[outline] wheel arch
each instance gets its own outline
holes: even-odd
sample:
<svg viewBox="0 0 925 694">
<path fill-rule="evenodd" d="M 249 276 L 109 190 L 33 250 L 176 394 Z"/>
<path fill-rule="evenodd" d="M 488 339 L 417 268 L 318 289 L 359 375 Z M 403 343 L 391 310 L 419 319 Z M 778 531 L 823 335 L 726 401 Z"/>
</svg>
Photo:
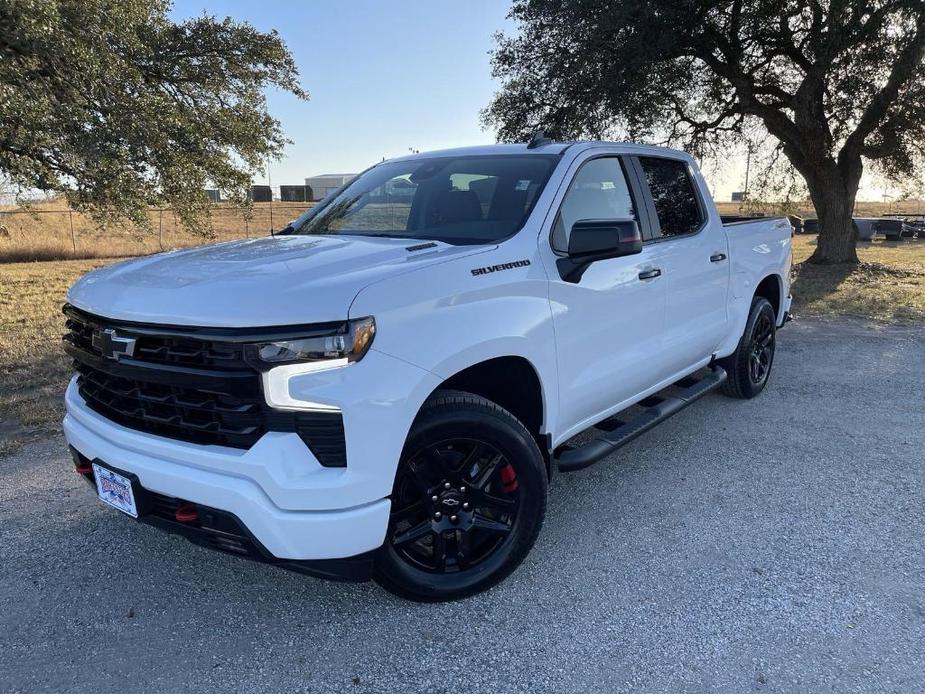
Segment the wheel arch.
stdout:
<svg viewBox="0 0 925 694">
<path fill-rule="evenodd" d="M 781 320 L 784 300 L 784 283 L 780 274 L 767 267 L 764 274 L 757 275 L 762 278 L 752 286 L 750 280 L 744 279 L 745 272 L 739 274 L 743 276 L 742 280 L 737 280 L 735 297 L 730 305 L 730 317 L 729 328 L 726 336 L 715 352 L 716 358 L 723 358 L 733 353 L 737 346 L 745 328 L 753 299 L 759 296 L 767 299 L 771 304 L 776 316 L 778 324 Z"/>
<path fill-rule="evenodd" d="M 536 367 L 525 357 L 518 355 L 505 355 L 485 359 L 460 369 L 443 380 L 433 391 L 449 389 L 460 390 L 484 397 L 506 409 L 519 419 L 532 434 L 539 435 L 544 431 L 547 411 L 545 404 L 543 385 Z"/>
<path fill-rule="evenodd" d="M 548 432 L 551 413 L 548 392 L 534 363 L 522 355 L 507 354 L 484 359 L 459 369 L 436 386 L 428 398 L 440 390 L 459 390 L 481 396 L 503 407 L 519 420 L 535 438 L 546 462 L 547 472 L 551 472 L 550 462 L 552 437 Z"/>
<path fill-rule="evenodd" d="M 783 281 L 779 274 L 773 273 L 766 276 L 758 283 L 752 296 L 754 298 L 759 296 L 768 300 L 774 310 L 777 322 L 781 320 L 781 314 L 783 294 Z"/>
</svg>

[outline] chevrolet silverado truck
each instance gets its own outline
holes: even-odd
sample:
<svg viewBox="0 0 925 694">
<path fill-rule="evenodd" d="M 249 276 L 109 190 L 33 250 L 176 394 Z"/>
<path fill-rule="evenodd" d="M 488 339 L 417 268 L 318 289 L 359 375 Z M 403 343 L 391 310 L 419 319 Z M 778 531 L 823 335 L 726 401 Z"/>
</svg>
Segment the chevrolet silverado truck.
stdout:
<svg viewBox="0 0 925 694">
<path fill-rule="evenodd" d="M 767 384 L 775 353 L 776 331 L 790 316 L 791 223 L 785 218 L 723 223 L 693 158 L 680 151 L 624 143 L 556 142 L 538 136 L 528 144 L 500 145 L 418 154 L 376 164 L 271 237 L 228 242 L 134 259 L 94 271 L 75 283 L 67 296 L 65 346 L 77 371 L 67 390 L 64 429 L 76 469 L 104 502 L 127 514 L 210 547 L 324 577 L 376 581 L 395 594 L 422 601 L 458 599 L 495 585 L 523 561 L 541 530 L 551 478 L 609 458 L 622 446 L 716 388 L 736 398 L 755 398 Z"/>
</svg>

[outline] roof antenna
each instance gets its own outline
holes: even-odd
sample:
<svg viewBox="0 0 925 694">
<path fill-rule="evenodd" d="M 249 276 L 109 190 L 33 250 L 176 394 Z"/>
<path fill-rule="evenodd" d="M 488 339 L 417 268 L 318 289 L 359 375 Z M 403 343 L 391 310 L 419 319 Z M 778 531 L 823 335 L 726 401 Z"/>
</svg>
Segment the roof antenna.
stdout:
<svg viewBox="0 0 925 694">
<path fill-rule="evenodd" d="M 534 133 L 527 146 L 527 149 L 532 149 L 544 146 L 545 145 L 554 143 L 552 139 L 545 137 L 545 132 L 541 130 Z"/>
</svg>

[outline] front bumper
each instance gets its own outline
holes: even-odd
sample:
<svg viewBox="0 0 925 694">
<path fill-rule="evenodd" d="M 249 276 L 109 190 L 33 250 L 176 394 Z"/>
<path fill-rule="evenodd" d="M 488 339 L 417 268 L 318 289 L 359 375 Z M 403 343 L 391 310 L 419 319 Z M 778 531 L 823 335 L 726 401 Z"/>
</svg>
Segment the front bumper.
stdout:
<svg viewBox="0 0 925 694">
<path fill-rule="evenodd" d="M 275 565 L 291 570 L 330 580 L 365 581 L 372 577 L 373 550 L 347 558 L 306 560 L 284 559 L 274 556 L 233 513 L 166 496 L 143 488 L 137 481 L 137 476 L 121 469 L 118 473 L 133 480 L 133 492 L 138 515 L 138 521 L 184 537 L 195 544 L 245 558 Z M 106 464 L 98 458 L 92 461 L 70 447 L 76 470 L 96 493 L 96 484 L 92 463 Z"/>
<path fill-rule="evenodd" d="M 65 397 L 67 414 L 64 420 L 64 433 L 69 444 L 88 460 L 98 459 L 111 466 L 133 473 L 145 490 L 171 498 L 187 500 L 201 506 L 233 515 L 269 556 L 275 559 L 302 560 L 336 559 L 356 556 L 374 550 L 383 543 L 391 502 L 385 498 L 347 508 L 312 510 L 297 507 L 298 500 L 312 499 L 327 486 L 329 493 L 346 481 L 347 469 L 324 468 L 314 458 L 296 434 L 271 431 L 249 450 L 191 444 L 151 435 L 112 423 L 86 406 L 72 380 Z"/>
</svg>

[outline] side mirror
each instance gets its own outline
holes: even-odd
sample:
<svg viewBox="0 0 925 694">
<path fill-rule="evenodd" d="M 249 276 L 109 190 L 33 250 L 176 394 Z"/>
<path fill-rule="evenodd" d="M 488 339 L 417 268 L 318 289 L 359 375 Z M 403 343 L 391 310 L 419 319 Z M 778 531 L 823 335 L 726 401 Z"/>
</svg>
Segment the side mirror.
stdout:
<svg viewBox="0 0 925 694">
<path fill-rule="evenodd" d="M 636 221 L 623 219 L 611 220 L 593 220 L 587 219 L 575 222 L 572 227 L 568 245 L 568 253 L 570 257 L 588 262 L 640 253 L 642 249 L 642 238 Z"/>
<path fill-rule="evenodd" d="M 589 265 L 595 261 L 626 256 L 641 253 L 643 247 L 641 234 L 637 222 L 631 219 L 618 219 L 598 220 L 586 219 L 575 222 L 571 229 L 568 245 L 568 257 L 557 260 L 557 266 L 563 281 L 577 283 Z"/>
</svg>

